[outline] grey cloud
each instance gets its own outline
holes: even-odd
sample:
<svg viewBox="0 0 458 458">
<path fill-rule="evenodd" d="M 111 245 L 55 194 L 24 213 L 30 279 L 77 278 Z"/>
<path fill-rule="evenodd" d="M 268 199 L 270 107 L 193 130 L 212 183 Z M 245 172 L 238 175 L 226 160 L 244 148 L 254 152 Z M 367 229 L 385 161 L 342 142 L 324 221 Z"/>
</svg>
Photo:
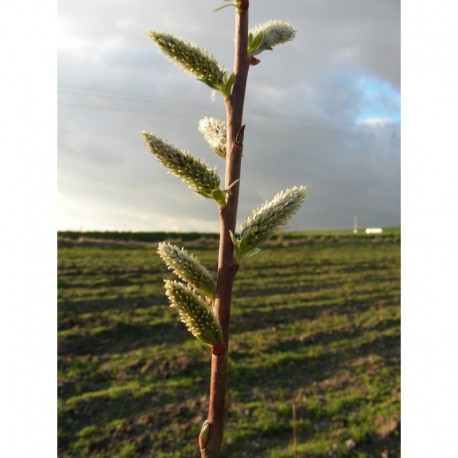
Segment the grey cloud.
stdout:
<svg viewBox="0 0 458 458">
<path fill-rule="evenodd" d="M 123 0 L 91 2 L 59 0 L 59 14 L 68 34 L 82 43 L 80 47 L 59 50 L 59 192 L 62 211 L 86 228 L 97 227 L 156 230 L 179 226 L 183 230 L 218 230 L 217 213 L 212 202 L 196 197 L 175 177 L 170 176 L 145 149 L 139 134 L 142 129 L 152 131 L 179 147 L 188 149 L 222 170 L 224 163 L 211 152 L 197 131 L 198 120 L 205 115 L 224 118 L 224 107 L 220 97 L 211 103 L 211 90 L 188 76 L 167 61 L 144 34 L 147 29 L 164 30 L 196 42 L 215 54 L 220 62 L 229 68 L 232 64 L 233 40 L 233 13 L 229 8 L 216 14 L 211 10 L 220 3 L 207 0 L 139 1 L 134 4 Z M 281 189 L 303 182 L 310 190 L 303 207 L 292 223 L 294 228 L 350 227 L 355 212 L 362 223 L 384 225 L 399 224 L 400 161 L 399 124 L 356 125 L 356 117 L 369 102 L 358 82 L 362 75 L 372 76 L 399 88 L 399 0 L 366 0 L 287 2 L 280 5 L 272 0 L 252 1 L 251 26 L 272 18 L 288 20 L 299 30 L 295 42 L 261 54 L 261 64 L 250 70 L 245 116 L 247 130 L 242 179 L 239 221 Z M 389 99 L 383 102 L 389 111 L 398 109 Z"/>
<path fill-rule="evenodd" d="M 295 218 L 296 227 L 322 227 L 324 221 L 341 221 L 342 225 L 349 227 L 354 213 L 358 213 L 361 217 L 380 225 L 399 224 L 400 165 L 398 151 L 398 140 L 392 138 L 393 132 L 397 132 L 397 125 L 387 125 L 382 127 L 372 128 L 366 127 L 347 132 L 308 128 L 301 126 L 280 129 L 278 135 L 275 126 L 258 129 L 251 133 L 256 140 L 247 144 L 242 179 L 241 214 L 247 215 L 253 205 L 258 205 L 282 188 L 297 184 L 304 184 L 308 186 L 308 196 L 301 211 Z M 389 208 L 390 217 L 386 216 Z M 320 215 L 318 219 L 313 214 Z"/>
</svg>

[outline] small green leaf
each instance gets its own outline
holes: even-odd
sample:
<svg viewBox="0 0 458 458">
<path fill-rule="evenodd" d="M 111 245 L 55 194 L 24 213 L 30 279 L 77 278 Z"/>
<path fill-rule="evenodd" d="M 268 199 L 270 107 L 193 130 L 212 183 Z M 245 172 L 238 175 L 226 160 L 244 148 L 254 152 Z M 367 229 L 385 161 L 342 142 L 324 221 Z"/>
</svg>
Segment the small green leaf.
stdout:
<svg viewBox="0 0 458 458">
<path fill-rule="evenodd" d="M 234 6 L 234 7 L 238 8 L 240 4 L 240 0 L 233 0 L 235 1 L 227 0 L 223 0 L 230 3 L 224 5 L 224 4 L 218 7 L 213 10 L 215 12 L 219 11 L 226 7 L 230 6 Z"/>
<path fill-rule="evenodd" d="M 232 187 L 236 185 L 236 184 L 240 182 L 240 179 L 238 179 L 236 180 L 229 185 L 228 188 L 227 188 L 222 192 L 227 193 L 228 193 Z"/>
<path fill-rule="evenodd" d="M 236 238 L 236 237 L 232 231 L 229 231 L 230 237 L 234 246 L 234 247 L 238 247 L 239 245 L 239 243 L 237 239 Z"/>
<path fill-rule="evenodd" d="M 232 231 L 229 231 L 229 233 L 231 240 L 233 244 L 234 250 L 234 257 L 238 264 L 239 263 L 240 264 L 242 259 L 242 255 L 239 242 L 236 237 Z"/>
<path fill-rule="evenodd" d="M 214 10 L 212 11 L 217 12 L 229 6 L 237 6 L 235 5 L 231 3 L 232 4 L 228 4 L 222 5 L 221 6 L 214 9 Z"/>
<path fill-rule="evenodd" d="M 272 20 L 257 26 L 249 31 L 254 37 L 248 48 L 249 55 L 252 57 L 266 50 L 271 50 L 276 46 L 280 44 L 284 44 L 294 39 L 296 35 L 296 31 L 294 27 L 287 22 L 278 20 Z"/>
<path fill-rule="evenodd" d="M 255 37 L 253 39 L 251 43 L 249 43 L 248 52 L 250 56 L 254 55 L 259 48 L 263 42 L 264 36 L 263 32 L 262 31 L 258 33 L 257 33 Z"/>
<path fill-rule="evenodd" d="M 231 95 L 233 83 L 234 83 L 235 75 L 233 72 L 226 81 L 224 86 L 223 95 L 227 96 L 226 97 Z"/>
<path fill-rule="evenodd" d="M 213 191 L 212 196 L 213 198 L 217 203 L 220 209 L 224 208 L 226 205 L 227 204 L 225 195 L 225 191 L 221 191 L 220 189 L 217 189 Z"/>
</svg>

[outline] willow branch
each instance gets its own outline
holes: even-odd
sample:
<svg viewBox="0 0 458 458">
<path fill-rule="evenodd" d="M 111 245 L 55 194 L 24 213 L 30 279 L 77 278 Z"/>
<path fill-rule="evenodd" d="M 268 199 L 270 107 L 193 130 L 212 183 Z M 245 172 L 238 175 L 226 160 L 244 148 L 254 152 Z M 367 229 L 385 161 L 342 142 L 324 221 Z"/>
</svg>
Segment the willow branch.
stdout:
<svg viewBox="0 0 458 458">
<path fill-rule="evenodd" d="M 229 343 L 229 328 L 233 283 L 239 265 L 234 262 L 232 241 L 229 233 L 235 233 L 240 183 L 242 157 L 244 128 L 242 124 L 243 111 L 247 79 L 250 62 L 247 51 L 248 41 L 248 16 L 249 0 L 241 0 L 236 12 L 235 29 L 235 48 L 234 71 L 235 78 L 231 96 L 227 96 L 225 100 L 227 123 L 226 165 L 225 182 L 226 188 L 236 182 L 231 188 L 227 198 L 227 205 L 220 210 L 220 238 L 218 262 L 218 268 L 215 310 L 221 326 L 226 351 L 223 355 L 212 354 L 209 407 L 208 418 L 208 436 L 205 443 L 201 443 L 201 458 L 219 458 L 221 454 L 225 414 L 225 397 Z"/>
</svg>

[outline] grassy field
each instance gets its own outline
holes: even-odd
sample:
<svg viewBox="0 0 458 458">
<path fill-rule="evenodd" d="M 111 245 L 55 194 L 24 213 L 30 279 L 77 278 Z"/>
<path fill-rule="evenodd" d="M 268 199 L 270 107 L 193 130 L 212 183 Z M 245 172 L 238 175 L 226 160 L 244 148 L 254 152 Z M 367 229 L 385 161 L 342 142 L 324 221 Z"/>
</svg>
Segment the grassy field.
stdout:
<svg viewBox="0 0 458 458">
<path fill-rule="evenodd" d="M 290 458 L 295 455 L 292 438 L 292 404 L 295 402 L 297 457 L 399 457 L 400 446 L 400 235 L 395 231 L 382 236 L 356 236 L 333 234 L 284 238 L 270 244 L 241 267 L 236 283 L 231 326 L 227 423 L 222 457 Z M 199 457 L 197 437 L 208 408 L 209 351 L 195 340 L 177 319 L 175 311 L 168 306 L 161 279 L 171 277 L 155 252 L 156 244 L 102 245 L 62 243 L 59 249 L 58 307 L 59 319 L 59 457 Z M 217 265 L 215 240 L 206 239 L 205 243 L 195 240 L 183 243 L 214 272 Z"/>
</svg>

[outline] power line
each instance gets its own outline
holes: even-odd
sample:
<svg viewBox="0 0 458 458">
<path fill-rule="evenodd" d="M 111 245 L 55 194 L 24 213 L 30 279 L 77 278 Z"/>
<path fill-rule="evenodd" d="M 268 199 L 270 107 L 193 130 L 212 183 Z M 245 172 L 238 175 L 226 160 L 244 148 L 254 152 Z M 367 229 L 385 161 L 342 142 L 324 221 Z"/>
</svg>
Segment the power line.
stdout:
<svg viewBox="0 0 458 458">
<path fill-rule="evenodd" d="M 153 97 L 142 94 L 137 94 L 118 91 L 74 87 L 61 85 L 57 88 L 62 92 L 77 95 L 102 97 L 103 98 L 137 101 L 170 105 L 195 107 L 200 106 L 208 108 L 212 106 L 212 102 L 204 103 L 201 101 L 193 101 L 176 99 Z"/>
<path fill-rule="evenodd" d="M 138 94 L 112 90 L 96 89 L 59 85 L 58 90 L 69 95 L 95 97 L 110 100 L 117 99 L 123 101 L 127 101 L 140 102 L 144 104 L 156 104 L 173 106 L 179 108 L 194 108 L 198 107 L 207 108 L 213 108 L 212 102 L 205 103 L 186 100 L 154 97 Z M 271 113 L 264 113 L 260 116 L 264 119 L 256 122 L 261 125 L 270 125 L 274 124 L 280 127 L 306 127 L 311 130 L 326 132 L 330 132 L 347 133 L 354 130 L 354 126 L 345 123 L 333 122 L 329 122 L 298 115 L 283 115 L 280 117 Z M 62 106 L 70 106 L 79 108 L 98 109 L 116 112 L 147 113 L 168 116 L 177 116 L 184 117 L 187 113 L 173 111 L 167 112 L 162 110 L 134 109 L 126 107 L 100 105 L 92 103 L 80 103 L 68 102 L 59 100 L 58 104 Z M 254 118 L 258 116 L 258 113 L 253 113 Z M 393 132 L 389 132 L 386 136 L 391 136 Z M 245 115 L 249 116 L 249 112 Z"/>
</svg>

